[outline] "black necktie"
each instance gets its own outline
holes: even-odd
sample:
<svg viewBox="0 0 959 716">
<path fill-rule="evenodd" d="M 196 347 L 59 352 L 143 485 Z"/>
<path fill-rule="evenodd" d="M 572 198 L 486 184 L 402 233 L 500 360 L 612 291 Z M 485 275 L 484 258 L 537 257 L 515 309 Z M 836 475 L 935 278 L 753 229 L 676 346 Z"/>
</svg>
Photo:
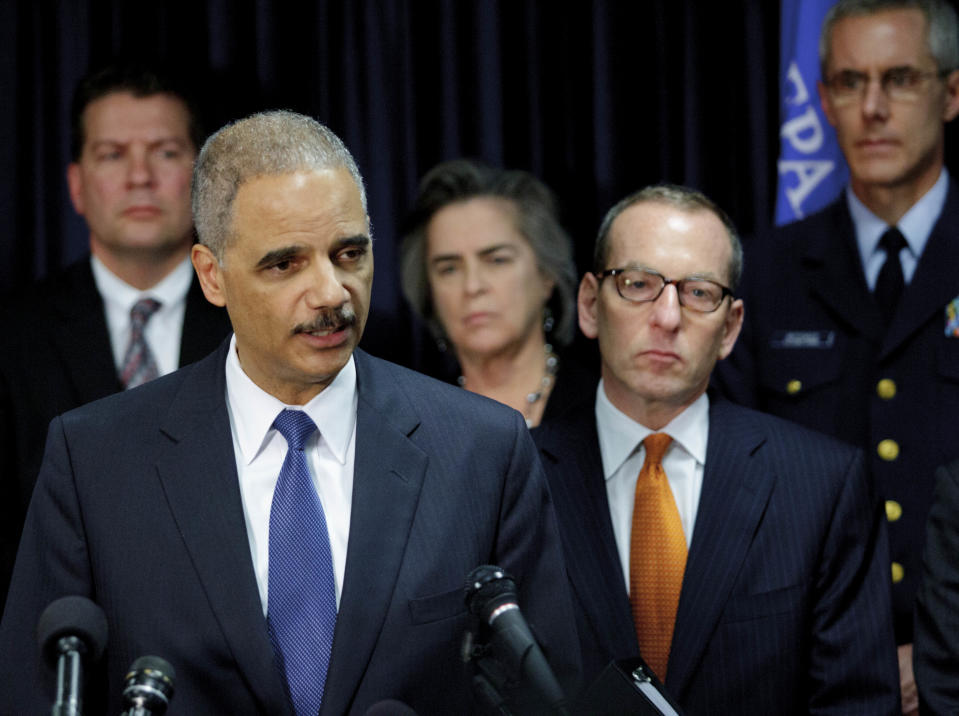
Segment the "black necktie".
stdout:
<svg viewBox="0 0 959 716">
<path fill-rule="evenodd" d="M 902 248 L 906 247 L 906 241 L 898 229 L 893 225 L 882 236 L 878 245 L 885 250 L 886 260 L 879 274 L 874 294 L 886 325 L 890 323 L 897 306 L 904 287 L 904 279 L 899 254 Z"/>
</svg>

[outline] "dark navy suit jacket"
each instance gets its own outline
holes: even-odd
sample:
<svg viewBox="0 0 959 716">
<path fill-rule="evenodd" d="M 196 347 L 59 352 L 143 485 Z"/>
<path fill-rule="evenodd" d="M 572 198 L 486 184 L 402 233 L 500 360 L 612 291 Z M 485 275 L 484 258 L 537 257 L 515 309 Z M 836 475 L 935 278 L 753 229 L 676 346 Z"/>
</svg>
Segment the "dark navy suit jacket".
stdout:
<svg viewBox="0 0 959 716">
<path fill-rule="evenodd" d="M 959 457 L 959 441 L 955 437 L 959 416 L 959 335 L 946 335 L 951 301 L 959 297 L 959 185 L 952 180 L 945 205 L 887 331 L 866 284 L 845 197 L 815 215 L 753 239 L 746 247 L 744 282 L 740 294 L 745 303 L 745 325 L 731 356 L 718 364 L 713 381 L 732 400 L 832 434 L 863 449 L 879 495 L 888 504 L 890 551 L 900 580 L 892 586 L 897 642 L 912 641 L 912 609 L 919 578 L 924 528 L 933 493 L 935 468 Z"/>
<path fill-rule="evenodd" d="M 665 684 L 670 693 L 689 714 L 782 714 L 793 713 L 890 714 L 899 712 L 898 675 L 891 622 L 885 526 L 865 472 L 860 451 L 792 424 L 713 398 L 710 408 L 710 424 L 703 486 L 685 572 Z M 596 428 L 593 393 L 533 432 L 556 506 L 577 618 L 586 684 L 610 661 L 639 655 L 623 572 L 614 540 Z"/>
<path fill-rule="evenodd" d="M 45 279 L 4 308 L 4 345 L 0 353 L 0 513 L 3 523 L 0 532 L 0 601 L 2 605 L 23 521 L 39 469 L 49 422 L 56 416 L 81 405 L 123 390 L 117 375 L 101 296 L 94 281 L 88 256 L 83 258 L 58 275 Z M 179 362 L 180 366 L 196 361 L 214 351 L 231 329 L 226 311 L 207 302 L 195 277 L 186 298 Z"/>
<path fill-rule="evenodd" d="M 131 662 L 143 653 L 160 655 L 175 667 L 178 681 L 170 714 L 290 714 L 282 679 L 277 672 L 253 572 L 225 396 L 225 345 L 207 359 L 134 390 L 92 403 L 56 419 L 51 425 L 44 462 L 27 519 L 0 634 L 0 713 L 41 713 L 54 692 L 51 672 L 39 664 L 34 634 L 38 616 L 49 602 L 68 593 L 88 596 L 104 608 L 111 632 L 103 667 L 93 677 L 89 713 L 119 713 L 122 679 Z M 423 714 L 469 712 L 470 696 L 459 644 L 470 622 L 464 603 L 464 578 L 477 564 L 499 564 L 517 577 L 520 602 L 561 679 L 572 679 L 578 670 L 572 612 L 554 514 L 532 441 L 518 412 L 357 351 L 358 401 L 354 485 L 347 563 L 322 713 L 363 713 L 378 700 L 397 699 Z"/>
<path fill-rule="evenodd" d="M 959 460 L 938 469 L 935 495 L 928 521 L 926 543 L 923 558 L 923 573 L 916 603 L 914 657 L 915 676 L 919 693 L 921 714 L 959 714 Z"/>
</svg>

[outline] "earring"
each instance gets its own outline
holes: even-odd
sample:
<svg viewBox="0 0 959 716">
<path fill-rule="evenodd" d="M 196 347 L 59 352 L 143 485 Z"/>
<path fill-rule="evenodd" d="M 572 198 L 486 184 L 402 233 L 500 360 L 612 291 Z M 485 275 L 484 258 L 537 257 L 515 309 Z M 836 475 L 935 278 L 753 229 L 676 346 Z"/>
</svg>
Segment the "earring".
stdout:
<svg viewBox="0 0 959 716">
<path fill-rule="evenodd" d="M 555 322 L 551 308 L 548 306 L 544 306 L 544 313 L 543 328 L 545 333 L 548 334 L 554 329 Z"/>
<path fill-rule="evenodd" d="M 437 349 L 442 353 L 446 353 L 449 347 L 445 332 L 437 319 L 433 318 L 427 321 L 429 331 L 435 342 Z"/>
</svg>

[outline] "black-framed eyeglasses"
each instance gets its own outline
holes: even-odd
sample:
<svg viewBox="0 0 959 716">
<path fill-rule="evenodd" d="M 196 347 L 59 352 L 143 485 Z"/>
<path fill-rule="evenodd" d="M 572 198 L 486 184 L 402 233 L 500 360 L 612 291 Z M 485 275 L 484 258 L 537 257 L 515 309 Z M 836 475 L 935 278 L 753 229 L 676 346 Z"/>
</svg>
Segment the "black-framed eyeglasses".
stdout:
<svg viewBox="0 0 959 716">
<path fill-rule="evenodd" d="M 913 101 L 920 96 L 923 83 L 927 80 L 934 78 L 942 79 L 950 74 L 951 70 L 925 71 L 908 65 L 889 68 L 881 73 L 877 79 L 884 94 L 892 101 Z M 871 80 L 871 75 L 864 72 L 846 69 L 836 72 L 824 81 L 834 101 L 845 102 L 858 101 L 863 98 Z"/>
<path fill-rule="evenodd" d="M 722 303 L 726 296 L 734 296 L 728 287 L 711 280 L 699 278 L 668 279 L 657 272 L 647 268 L 613 268 L 595 274 L 599 282 L 608 277 L 614 277 L 617 291 L 622 298 L 633 303 L 651 302 L 657 300 L 668 284 L 675 285 L 680 305 L 698 312 L 709 313 L 716 311 Z"/>
</svg>

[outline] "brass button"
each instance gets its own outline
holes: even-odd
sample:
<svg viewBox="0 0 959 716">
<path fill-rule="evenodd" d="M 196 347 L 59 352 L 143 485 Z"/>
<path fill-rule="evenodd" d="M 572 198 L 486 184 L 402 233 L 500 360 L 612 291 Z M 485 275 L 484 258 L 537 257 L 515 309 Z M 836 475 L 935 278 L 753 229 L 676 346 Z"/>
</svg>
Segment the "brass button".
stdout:
<svg viewBox="0 0 959 716">
<path fill-rule="evenodd" d="M 891 575 L 893 583 L 898 583 L 902 581 L 904 577 L 904 568 L 900 563 L 896 562 L 892 562 L 891 567 Z"/>
<path fill-rule="evenodd" d="M 896 383 L 891 379 L 885 378 L 878 381 L 876 388 L 877 393 L 880 398 L 884 400 L 889 400 L 895 397 L 897 389 Z"/>
<path fill-rule="evenodd" d="M 895 440 L 889 439 L 884 439 L 878 443 L 877 452 L 880 458 L 886 461 L 895 461 L 899 455 L 900 449 L 898 444 Z"/>
<path fill-rule="evenodd" d="M 894 522 L 900 519 L 903 510 L 901 505 L 897 501 L 891 500 L 885 500 L 885 509 L 888 522 Z"/>
<path fill-rule="evenodd" d="M 788 394 L 793 395 L 799 393 L 802 388 L 802 382 L 797 379 L 793 379 L 788 382 L 786 386 L 786 390 Z"/>
</svg>

